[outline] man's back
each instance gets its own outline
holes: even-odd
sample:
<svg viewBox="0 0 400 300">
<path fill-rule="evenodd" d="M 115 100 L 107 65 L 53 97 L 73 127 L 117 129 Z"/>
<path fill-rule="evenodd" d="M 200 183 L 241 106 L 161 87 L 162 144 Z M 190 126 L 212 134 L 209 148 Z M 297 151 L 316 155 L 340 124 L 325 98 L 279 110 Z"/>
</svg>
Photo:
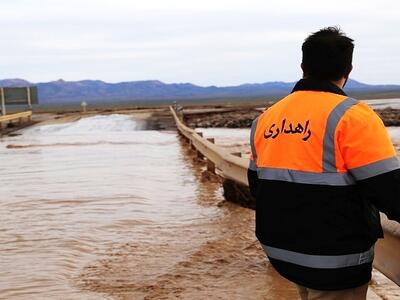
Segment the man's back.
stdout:
<svg viewBox="0 0 400 300">
<path fill-rule="evenodd" d="M 396 154 L 382 122 L 368 106 L 349 97 L 333 84 L 320 81 L 303 79 L 296 86 L 291 94 L 274 105 L 254 121 L 252 129 L 252 153 L 256 163 L 257 177 L 256 233 L 274 266 L 282 275 L 296 283 L 319 290 L 339 290 L 362 285 L 370 280 L 373 256 L 373 246 L 377 238 L 382 237 L 378 210 L 361 195 L 357 181 L 373 177 L 399 168 Z"/>
</svg>

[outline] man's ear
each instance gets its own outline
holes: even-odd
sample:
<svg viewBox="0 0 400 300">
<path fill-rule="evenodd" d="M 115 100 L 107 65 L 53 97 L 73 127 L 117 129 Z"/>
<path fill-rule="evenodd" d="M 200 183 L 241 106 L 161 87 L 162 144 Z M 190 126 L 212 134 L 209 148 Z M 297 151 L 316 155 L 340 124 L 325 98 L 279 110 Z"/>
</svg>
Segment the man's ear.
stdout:
<svg viewBox="0 0 400 300">
<path fill-rule="evenodd" d="M 301 63 L 301 66 L 300 64 L 303 74 L 303 78 L 306 78 L 307 77 L 305 73 L 303 63 Z"/>
</svg>

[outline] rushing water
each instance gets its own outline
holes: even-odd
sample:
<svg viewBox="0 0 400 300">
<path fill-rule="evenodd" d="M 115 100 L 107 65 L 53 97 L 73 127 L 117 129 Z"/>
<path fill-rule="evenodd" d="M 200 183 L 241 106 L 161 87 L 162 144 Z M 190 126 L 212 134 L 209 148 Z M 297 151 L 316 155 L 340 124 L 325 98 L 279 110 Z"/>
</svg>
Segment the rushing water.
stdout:
<svg viewBox="0 0 400 300">
<path fill-rule="evenodd" d="M 195 156 L 173 131 L 145 130 L 145 122 L 123 115 L 99 116 L 87 118 L 71 123 L 35 126 L 22 131 L 20 136 L 0 138 L 0 299 L 280 299 L 298 299 L 295 288 L 276 274 L 267 261 L 254 236 L 254 212 L 224 201 L 220 183 L 203 175 L 204 166 L 196 160 Z M 231 151 L 247 151 L 248 130 L 204 129 L 205 136 L 216 137 L 217 143 Z"/>
<path fill-rule="evenodd" d="M 364 100 L 367 104 L 374 108 L 381 109 L 389 107 L 393 108 L 398 109 L 400 108 L 400 99 L 396 98 L 392 98 L 394 99 L 380 99 Z"/>
<path fill-rule="evenodd" d="M 181 297 L 185 299 L 227 298 L 259 299 L 268 295 L 275 299 L 286 296 L 295 299 L 295 290 L 275 274 L 255 241 L 253 230 L 254 217 L 252 211 L 224 202 L 219 182 L 201 180 L 202 169 L 182 144 L 175 132 L 143 130 L 143 125 L 125 114 L 85 118 L 73 123 L 37 126 L 22 131 L 21 136 L 0 138 L 0 299 L 99 299 L 103 298 L 138 299 L 152 299 Z"/>
<path fill-rule="evenodd" d="M 175 133 L 137 130 L 135 121 L 126 116 L 115 115 L 111 116 L 98 116 L 67 124 L 39 126 L 24 131 L 22 136 L 4 138 L 0 144 L 1 211 L 0 230 L 1 254 L 0 269 L 1 279 L 0 284 L 1 296 L 5 298 L 18 295 L 34 295 L 37 291 L 41 296 L 59 297 L 73 293 L 69 282 L 84 264 L 98 256 L 116 243 L 124 243 L 133 239 L 151 243 L 167 227 L 182 226 L 204 216 L 218 215 L 218 210 L 204 207 L 191 200 L 196 197 L 196 180 L 181 156 Z"/>
</svg>

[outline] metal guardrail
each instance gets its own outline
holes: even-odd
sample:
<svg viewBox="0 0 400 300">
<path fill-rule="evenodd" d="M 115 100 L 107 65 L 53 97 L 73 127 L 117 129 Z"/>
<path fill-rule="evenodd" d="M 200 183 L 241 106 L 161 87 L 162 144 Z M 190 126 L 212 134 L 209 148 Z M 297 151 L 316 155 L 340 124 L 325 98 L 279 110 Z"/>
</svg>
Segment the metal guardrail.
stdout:
<svg viewBox="0 0 400 300">
<path fill-rule="evenodd" d="M 213 163 L 223 177 L 244 185 L 248 186 L 247 171 L 249 163 L 248 159 L 243 158 L 232 155 L 208 140 L 191 128 L 187 127 L 177 115 L 174 109 L 170 106 L 170 110 L 175 120 L 176 125 L 180 133 L 188 139 L 193 147 L 205 157 L 209 161 Z M 388 220 L 383 216 L 382 224 L 385 234 L 385 238 L 378 241 L 375 248 L 375 254 L 374 267 L 393 281 L 400 286 L 400 224 Z"/>
<path fill-rule="evenodd" d="M 24 111 L 26 112 L 14 113 L 16 114 L 11 114 L 0 116 L 0 124 L 4 122 L 8 122 L 16 120 L 20 120 L 20 122 L 23 118 L 27 118 L 30 119 L 32 115 L 32 111 Z"/>
<path fill-rule="evenodd" d="M 170 107 L 171 112 L 175 120 L 178 129 L 181 134 L 186 137 L 197 150 L 199 152 L 214 164 L 224 178 L 230 179 L 247 186 L 248 184 L 247 176 L 248 160 L 230 154 L 203 137 L 192 129 L 188 127 L 181 121 L 172 107 Z"/>
<path fill-rule="evenodd" d="M 384 239 L 380 239 L 376 244 L 375 248 L 375 252 L 374 267 L 400 286 L 400 225 L 392 221 L 388 221 L 385 216 L 382 215 L 382 225 L 384 233 Z"/>
</svg>

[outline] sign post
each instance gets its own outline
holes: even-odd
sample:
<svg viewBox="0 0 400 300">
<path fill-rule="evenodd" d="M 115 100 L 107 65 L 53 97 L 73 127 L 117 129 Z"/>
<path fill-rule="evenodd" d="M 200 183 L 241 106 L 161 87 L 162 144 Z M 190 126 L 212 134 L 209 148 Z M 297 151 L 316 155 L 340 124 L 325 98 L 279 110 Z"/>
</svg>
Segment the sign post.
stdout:
<svg viewBox="0 0 400 300">
<path fill-rule="evenodd" d="M 29 108 L 32 109 L 31 98 L 31 91 L 30 87 L 27 87 L 27 100 Z"/>
<path fill-rule="evenodd" d="M 5 115 L 6 114 L 5 99 L 4 93 L 4 89 L 2 86 L 1 91 L 1 109 L 2 115 Z"/>
<path fill-rule="evenodd" d="M 81 103 L 82 111 L 84 113 L 86 113 L 87 103 L 88 102 L 84 101 Z"/>
</svg>

